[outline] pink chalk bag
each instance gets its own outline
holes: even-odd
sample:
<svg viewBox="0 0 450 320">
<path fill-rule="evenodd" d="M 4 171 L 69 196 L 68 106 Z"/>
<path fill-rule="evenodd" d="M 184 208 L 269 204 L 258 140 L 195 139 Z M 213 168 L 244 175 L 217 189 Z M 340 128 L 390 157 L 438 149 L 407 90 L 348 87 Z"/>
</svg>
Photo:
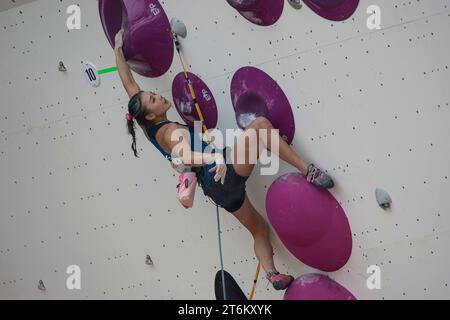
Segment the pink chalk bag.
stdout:
<svg viewBox="0 0 450 320">
<path fill-rule="evenodd" d="M 193 207 L 193 204 L 197 182 L 196 172 L 189 171 L 188 167 L 183 164 L 180 159 L 174 158 L 171 163 L 173 168 L 179 173 L 177 189 L 178 189 L 177 196 L 180 203 L 187 209 Z"/>
</svg>

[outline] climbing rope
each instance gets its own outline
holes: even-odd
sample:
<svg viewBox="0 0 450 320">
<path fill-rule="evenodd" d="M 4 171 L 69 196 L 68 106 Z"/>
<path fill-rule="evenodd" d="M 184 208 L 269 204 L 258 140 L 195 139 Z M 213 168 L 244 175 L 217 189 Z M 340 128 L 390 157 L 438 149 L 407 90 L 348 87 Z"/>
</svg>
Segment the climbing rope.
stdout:
<svg viewBox="0 0 450 320">
<path fill-rule="evenodd" d="M 211 143 L 211 139 L 209 135 L 208 129 L 205 124 L 204 119 L 197 100 L 195 92 L 193 88 L 192 83 L 187 72 L 187 70 L 182 54 L 180 50 L 180 43 L 178 39 L 178 35 L 174 32 L 172 32 L 172 36 L 174 40 L 176 49 L 182 66 L 185 78 L 188 84 L 189 90 L 194 103 L 205 134 L 209 145 Z M 223 259 L 221 239 L 221 233 L 219 213 L 219 208 L 217 204 L 216 205 L 218 235 L 219 251 L 221 267 L 221 274 L 223 294 L 224 300 L 227 300 L 225 284 L 225 280 L 223 263 Z M 249 299 L 252 300 L 255 291 L 256 285 L 260 270 L 260 263 L 258 263 L 252 288 Z"/>
<path fill-rule="evenodd" d="M 219 251 L 221 267 L 221 272 L 222 284 L 223 294 L 224 300 L 227 300 L 226 292 L 225 279 L 224 275 L 223 258 L 221 240 L 221 232 L 219 214 L 219 209 L 217 204 L 216 206 L 217 223 L 218 231 L 218 235 Z"/>
<path fill-rule="evenodd" d="M 259 276 L 260 270 L 260 264 L 259 261 L 256 269 L 255 276 L 256 277 L 254 277 L 252 289 L 249 296 L 249 300 L 253 300 L 253 297 L 255 292 L 257 280 Z"/>
</svg>

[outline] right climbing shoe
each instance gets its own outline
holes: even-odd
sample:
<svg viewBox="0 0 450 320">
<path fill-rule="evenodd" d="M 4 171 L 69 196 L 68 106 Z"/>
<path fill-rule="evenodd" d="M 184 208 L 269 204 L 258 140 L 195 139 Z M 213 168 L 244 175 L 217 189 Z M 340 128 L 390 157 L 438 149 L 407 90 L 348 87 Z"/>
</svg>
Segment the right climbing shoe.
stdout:
<svg viewBox="0 0 450 320">
<path fill-rule="evenodd" d="M 283 290 L 287 288 L 291 283 L 294 279 L 293 277 L 289 275 L 281 274 L 280 273 L 276 271 L 272 271 L 267 274 L 266 277 L 273 286 L 275 290 Z"/>
</svg>

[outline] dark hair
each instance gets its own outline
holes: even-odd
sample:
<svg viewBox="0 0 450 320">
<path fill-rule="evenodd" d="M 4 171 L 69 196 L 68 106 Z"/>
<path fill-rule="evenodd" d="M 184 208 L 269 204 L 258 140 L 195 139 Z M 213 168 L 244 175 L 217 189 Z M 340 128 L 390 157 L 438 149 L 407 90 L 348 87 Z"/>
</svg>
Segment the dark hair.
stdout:
<svg viewBox="0 0 450 320">
<path fill-rule="evenodd" d="M 141 93 L 144 91 L 140 91 L 133 95 L 130 99 L 128 106 L 128 111 L 133 118 L 131 120 L 127 120 L 127 124 L 128 132 L 133 137 L 133 142 L 131 147 L 134 153 L 135 157 L 139 157 L 137 151 L 136 144 L 136 140 L 135 127 L 133 119 L 136 119 L 139 125 L 143 126 L 144 128 L 147 127 L 148 120 L 144 118 L 148 113 L 146 109 L 143 106 L 141 102 Z"/>
</svg>

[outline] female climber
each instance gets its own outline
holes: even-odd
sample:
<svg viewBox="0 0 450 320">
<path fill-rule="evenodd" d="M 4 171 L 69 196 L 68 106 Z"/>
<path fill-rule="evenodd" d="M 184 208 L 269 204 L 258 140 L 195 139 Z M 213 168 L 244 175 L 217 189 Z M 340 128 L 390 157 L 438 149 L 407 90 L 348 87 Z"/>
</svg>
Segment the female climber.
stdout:
<svg viewBox="0 0 450 320">
<path fill-rule="evenodd" d="M 246 127 L 243 133 L 239 136 L 230 152 L 229 148 L 224 148 L 223 152 L 213 153 L 202 152 L 208 144 L 202 140 L 202 151 L 193 151 L 192 145 L 188 141 L 194 140 L 192 127 L 168 120 L 167 113 L 172 103 L 160 95 L 149 91 L 142 91 L 136 83 L 122 52 L 123 38 L 123 29 L 116 34 L 114 49 L 118 70 L 122 83 L 130 98 L 126 115 L 128 131 L 132 138 L 132 148 L 134 155 L 138 157 L 136 143 L 134 120 L 138 123 L 147 137 L 160 151 L 167 159 L 171 160 L 173 156 L 178 157 L 189 168 L 195 171 L 203 191 L 213 202 L 234 215 L 251 233 L 254 239 L 254 250 L 257 257 L 266 273 L 266 277 L 276 290 L 286 289 L 294 279 L 291 275 L 279 274 L 274 264 L 273 257 L 273 250 L 270 240 L 270 230 L 266 222 L 253 206 L 246 194 L 246 181 L 251 174 L 263 148 L 270 150 L 270 141 L 274 138 L 279 140 L 279 149 L 277 155 L 283 160 L 293 166 L 306 176 L 308 181 L 321 188 L 330 188 L 334 186 L 332 179 L 324 172 L 315 166 L 304 161 L 279 135 L 277 131 L 272 131 L 273 127 L 270 121 L 264 117 L 258 117 Z M 257 153 L 250 153 L 246 140 L 250 140 L 256 136 Z M 184 132 L 182 141 L 172 141 L 172 133 L 177 130 Z M 245 150 L 245 161 L 237 161 L 237 150 Z M 180 152 L 180 144 L 184 147 L 185 152 Z M 262 139 L 262 134 L 269 134 L 266 138 Z M 201 160 L 195 165 L 193 159 Z M 232 163 L 226 162 L 227 156 Z"/>
</svg>

